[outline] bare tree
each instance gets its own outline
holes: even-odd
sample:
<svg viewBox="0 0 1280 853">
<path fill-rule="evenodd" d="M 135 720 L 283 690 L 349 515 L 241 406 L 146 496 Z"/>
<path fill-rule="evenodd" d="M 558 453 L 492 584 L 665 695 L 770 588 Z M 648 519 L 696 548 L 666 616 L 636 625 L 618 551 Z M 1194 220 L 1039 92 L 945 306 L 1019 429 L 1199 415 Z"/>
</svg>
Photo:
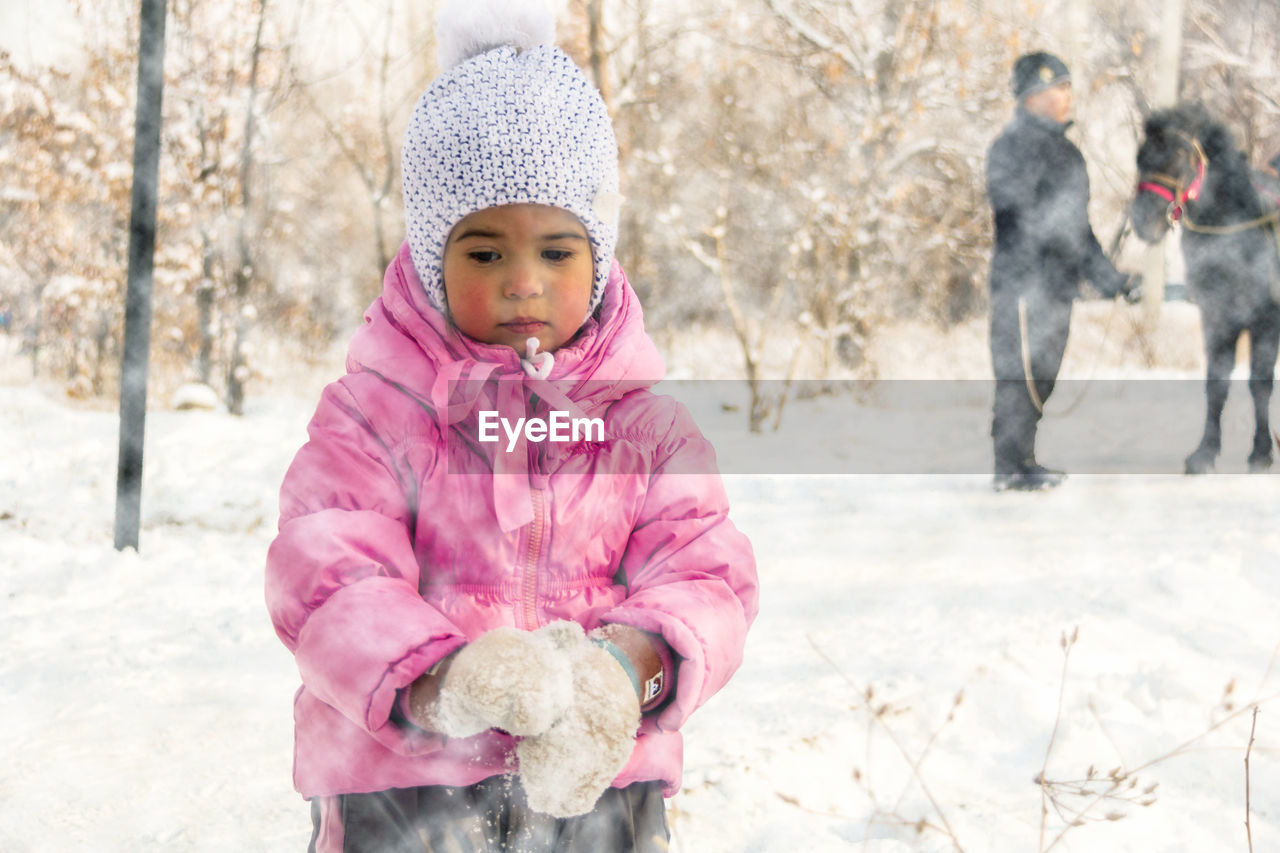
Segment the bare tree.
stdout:
<svg viewBox="0 0 1280 853">
<path fill-rule="evenodd" d="M 1230 0 L 1220 3 L 1188 0 L 1187 23 L 1184 51 L 1184 97 L 1199 100 L 1234 129 L 1245 153 L 1256 164 L 1262 164 L 1280 152 L 1280 46 L 1280 9 L 1275 4 L 1258 0 Z"/>
<path fill-rule="evenodd" d="M 362 31 L 361 40 L 370 47 L 362 52 L 373 67 L 368 87 L 361 80 L 360 86 L 376 95 L 374 115 L 347 108 L 332 110 L 334 100 L 340 106 L 359 96 L 354 91 L 346 98 L 330 98 L 337 88 L 330 77 L 336 72 L 322 72 L 322 79 L 302 84 L 298 89 L 329 140 L 356 175 L 366 195 L 372 224 L 372 262 L 375 274 L 380 275 L 390 262 L 394 251 L 392 231 L 398 220 L 391 214 L 398 187 L 398 135 L 404 120 L 403 115 L 423 82 L 412 77 L 406 80 L 405 67 L 415 49 L 398 43 L 395 36 L 404 32 L 403 14 L 396 0 L 385 0 L 374 31 Z"/>
<path fill-rule="evenodd" d="M 235 325 L 227 376 L 227 400 L 229 410 L 234 414 L 243 414 L 245 385 L 250 375 L 245 350 L 245 344 L 253 316 L 249 301 L 255 273 L 255 255 L 246 220 L 254 201 L 254 184 L 256 113 L 260 82 L 259 75 L 263 53 L 263 33 L 267 18 L 267 0 L 259 0 L 255 33 L 250 51 L 243 133 L 241 137 L 239 162 L 240 210 L 236 218 L 233 278 L 234 286 Z"/>
<path fill-rule="evenodd" d="M 865 360 L 869 339 L 887 317 L 904 314 L 953 323 L 981 309 L 988 213 L 983 208 L 981 169 L 985 146 L 1002 116 L 1007 60 L 982 46 L 996 25 L 975 26 L 958 8 L 948 17 L 936 2 L 886 3 L 854 12 L 846 3 L 772 1 L 738 5 L 728 15 L 718 3 L 694 3 L 674 19 L 663 7 L 637 3 L 618 11 L 607 30 L 628 207 L 624 215 L 622 252 L 658 325 L 726 320 L 740 345 L 744 374 L 779 381 L 775 396 L 780 404 L 800 350 L 814 352 L 821 373 L 874 370 Z M 766 422 L 758 399 L 749 416 L 753 427 Z M 994 97 L 985 81 L 995 78 Z"/>
<path fill-rule="evenodd" d="M 155 293 L 157 368 L 166 373 L 190 364 L 197 378 L 211 380 L 215 362 L 228 370 L 229 405 L 236 410 L 245 372 L 245 345 L 256 298 L 272 305 L 277 299 L 258 247 L 279 227 L 281 206 L 269 174 L 284 158 L 272 150 L 269 118 L 289 97 L 291 34 L 278 20 L 284 10 L 248 0 L 187 0 L 172 5 L 167 28 L 172 48 L 167 69 Z M 17 215 L 0 218 L 0 236 L 10 247 L 26 281 L 19 301 L 37 367 L 63 371 L 77 393 L 109 393 L 115 377 L 111 366 L 119 337 L 128 196 L 130 128 L 119 120 L 129 110 L 128 92 L 136 64 L 136 46 L 123 34 L 136 28 L 136 11 L 120 17 L 115 7 L 79 4 L 74 9 L 89 36 L 81 62 L 67 70 L 20 71 L 6 60 L 0 64 L 0 77 L 23 108 L 6 112 L 0 130 L 8 149 L 31 154 L 0 163 L 0 177 L 10 189 L 6 210 Z"/>
<path fill-rule="evenodd" d="M 618 131 L 624 195 L 619 256 L 644 301 L 650 329 L 668 340 L 698 326 L 722 326 L 737 350 L 724 371 L 750 377 L 760 395 L 749 416 L 757 428 L 777 417 L 789 377 L 875 376 L 875 338 L 888 323 L 905 316 L 947 326 L 982 312 L 991 234 L 983 177 L 985 149 L 1012 111 L 1007 74 L 1018 53 L 1037 48 L 1066 50 L 1080 80 L 1075 131 L 1095 179 L 1091 213 L 1105 242 L 1133 190 L 1132 155 L 1139 115 L 1152 96 L 1160 4 L 1097 0 L 1091 16 L 1070 19 L 1078 34 L 1059 45 L 1065 0 L 1029 5 L 1019 0 L 872 0 L 852 6 L 839 0 L 615 0 L 571 0 L 560 39 L 606 95 Z M 398 135 L 434 70 L 430 20 L 435 3 L 317 4 L 294 0 L 178 0 L 172 3 L 156 282 L 156 368 L 223 386 L 230 409 L 241 410 L 254 371 L 269 369 L 252 351 L 262 341 L 318 354 L 358 320 L 399 240 Z M 0 58 L 0 187 L 0 233 L 6 264 L 19 272 L 4 285 L 36 367 L 88 394 L 111 391 L 123 276 L 128 137 L 119 126 L 134 60 L 121 5 L 81 3 L 77 11 L 94 35 L 77 67 L 22 72 Z M 1249 0 L 1189 0 L 1184 95 L 1201 98 L 1234 125 L 1258 163 L 1280 150 L 1275 4 Z"/>
<path fill-rule="evenodd" d="M 107 63 L 91 56 L 77 79 L 47 70 L 25 73 L 0 54 L 0 76 L 7 102 L 0 111 L 0 144 L 8 155 L 0 159 L 0 235 L 22 277 L 18 292 L 13 295 L 15 319 L 21 329 L 34 373 L 46 370 L 65 379 L 69 391 L 78 395 L 102 393 L 115 368 L 115 339 L 110 333 L 120 324 L 125 258 L 125 244 L 114 236 L 127 234 L 131 133 L 120 132 L 120 112 L 127 102 Z M 82 82 L 88 90 L 83 96 L 75 90 Z"/>
</svg>

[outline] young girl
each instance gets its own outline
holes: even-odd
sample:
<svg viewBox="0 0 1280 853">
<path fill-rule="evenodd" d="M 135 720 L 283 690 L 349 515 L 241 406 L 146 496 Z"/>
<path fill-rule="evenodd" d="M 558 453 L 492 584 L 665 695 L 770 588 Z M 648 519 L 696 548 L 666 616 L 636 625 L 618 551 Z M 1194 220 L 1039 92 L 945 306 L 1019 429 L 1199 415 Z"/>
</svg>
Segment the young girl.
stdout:
<svg viewBox="0 0 1280 853">
<path fill-rule="evenodd" d="M 643 328 L 640 305 L 613 257 L 618 210 L 616 141 L 602 99 L 568 57 L 552 46 L 555 24 L 546 14 L 505 19 L 473 0 L 442 12 L 437 38 L 444 70 L 419 101 L 406 134 L 402 161 L 408 237 L 349 348 L 347 376 L 327 387 L 282 487 L 280 531 L 268 554 L 266 596 L 275 630 L 296 657 L 302 681 L 295 703 L 295 786 L 312 803 L 313 851 L 666 850 L 664 799 L 680 786 L 682 723 L 736 671 L 758 602 L 751 546 L 730 521 L 712 450 L 681 406 L 648 390 L 663 374 L 662 360 Z M 482 34 L 496 20 L 526 37 Z"/>
</svg>

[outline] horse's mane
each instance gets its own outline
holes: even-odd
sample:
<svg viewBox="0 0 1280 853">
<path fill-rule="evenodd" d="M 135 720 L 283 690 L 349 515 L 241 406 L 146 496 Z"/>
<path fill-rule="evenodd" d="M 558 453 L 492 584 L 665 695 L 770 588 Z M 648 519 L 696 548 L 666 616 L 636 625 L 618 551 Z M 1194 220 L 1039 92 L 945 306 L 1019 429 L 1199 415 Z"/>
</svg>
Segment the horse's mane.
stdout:
<svg viewBox="0 0 1280 853">
<path fill-rule="evenodd" d="M 1224 123 L 1214 118 L 1204 106 L 1195 102 L 1184 102 L 1175 106 L 1153 112 L 1144 121 L 1145 142 L 1140 146 L 1137 159 L 1140 171 L 1166 169 L 1170 152 L 1185 147 L 1188 137 L 1198 142 L 1211 165 L 1210 174 L 1214 176 L 1216 211 L 1208 216 L 1229 221 L 1234 217 L 1252 218 L 1276 207 L 1279 189 L 1264 175 L 1251 168 L 1245 154 L 1237 145 L 1233 134 Z"/>
<path fill-rule="evenodd" d="M 1149 141 L 1162 146 L 1174 142 L 1178 131 L 1198 140 L 1210 160 L 1221 163 L 1238 161 L 1243 165 L 1243 155 L 1237 147 L 1232 133 L 1223 123 L 1213 118 L 1201 104 L 1193 102 L 1184 102 L 1172 107 L 1155 111 L 1148 116 L 1144 123 L 1144 134 Z"/>
</svg>

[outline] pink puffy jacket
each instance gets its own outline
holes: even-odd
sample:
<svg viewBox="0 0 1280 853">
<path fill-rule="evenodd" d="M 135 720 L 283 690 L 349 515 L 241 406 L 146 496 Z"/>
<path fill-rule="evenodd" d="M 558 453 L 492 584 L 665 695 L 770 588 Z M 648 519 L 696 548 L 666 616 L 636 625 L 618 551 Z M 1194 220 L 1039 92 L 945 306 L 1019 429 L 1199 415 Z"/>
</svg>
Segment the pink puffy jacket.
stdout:
<svg viewBox="0 0 1280 853">
<path fill-rule="evenodd" d="M 615 263 L 599 314 L 572 343 L 558 350 L 546 382 L 526 376 L 513 349 L 477 343 L 458 334 L 427 301 L 405 247 L 387 271 L 383 291 L 350 344 L 347 376 L 327 387 L 282 486 L 279 531 L 266 560 L 266 599 L 276 632 L 296 657 L 303 685 L 295 697 L 295 785 L 305 798 L 435 784 L 461 786 L 511 769 L 513 738 L 493 730 L 465 739 L 446 739 L 391 720 L 399 692 L 458 646 L 500 625 L 533 629 L 556 619 L 574 619 L 588 629 L 605 622 L 627 624 L 663 636 L 676 656 L 675 694 L 660 712 L 645 717 L 631 758 L 614 785 L 660 779 L 668 796 L 678 790 L 682 763 L 681 724 L 724 684 L 741 663 L 746 631 L 756 615 L 759 590 L 749 541 L 732 525 L 712 449 L 681 405 L 648 390 L 663 375 L 662 359 L 645 333 L 638 300 Z M 524 442 L 509 454 L 506 442 L 478 442 L 478 411 L 546 408 L 557 400 L 606 423 L 604 442 Z"/>
</svg>

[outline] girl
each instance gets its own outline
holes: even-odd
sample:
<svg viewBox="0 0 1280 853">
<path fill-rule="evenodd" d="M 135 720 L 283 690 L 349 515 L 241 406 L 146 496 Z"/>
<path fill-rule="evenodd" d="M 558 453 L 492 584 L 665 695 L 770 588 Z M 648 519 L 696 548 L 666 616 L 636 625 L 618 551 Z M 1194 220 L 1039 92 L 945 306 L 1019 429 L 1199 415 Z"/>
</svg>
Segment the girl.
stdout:
<svg viewBox="0 0 1280 853">
<path fill-rule="evenodd" d="M 662 360 L 643 328 L 640 305 L 613 257 L 618 211 L 616 143 L 602 98 L 554 42 L 554 21 L 536 3 L 499 3 L 504 13 L 473 0 L 444 9 L 437 35 L 443 71 L 419 100 L 406 134 L 402 165 L 408 237 L 350 346 L 347 376 L 327 387 L 282 487 L 279 534 L 269 550 L 265 594 L 276 632 L 296 657 L 303 684 L 295 700 L 295 786 L 312 803 L 313 851 L 666 850 L 664 797 L 676 793 L 681 776 L 681 726 L 737 669 L 758 601 L 751 545 L 730 521 L 712 450 L 681 406 L 648 390 L 663 374 Z"/>
</svg>

